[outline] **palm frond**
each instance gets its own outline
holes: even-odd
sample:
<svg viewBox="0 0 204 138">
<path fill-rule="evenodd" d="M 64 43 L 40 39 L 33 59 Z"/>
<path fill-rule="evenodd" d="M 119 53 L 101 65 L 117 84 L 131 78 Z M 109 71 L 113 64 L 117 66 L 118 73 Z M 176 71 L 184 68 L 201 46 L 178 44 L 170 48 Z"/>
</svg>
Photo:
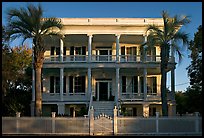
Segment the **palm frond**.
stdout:
<svg viewBox="0 0 204 138">
<path fill-rule="evenodd" d="M 60 20 L 56 18 L 45 18 L 44 20 L 43 18 L 42 25 L 42 26 L 40 30 L 42 30 L 40 32 L 41 34 L 45 34 L 45 31 L 47 34 L 48 30 L 47 32 L 48 29 L 56 27 L 56 28 L 61 29 L 62 27 L 61 20 Z"/>
</svg>

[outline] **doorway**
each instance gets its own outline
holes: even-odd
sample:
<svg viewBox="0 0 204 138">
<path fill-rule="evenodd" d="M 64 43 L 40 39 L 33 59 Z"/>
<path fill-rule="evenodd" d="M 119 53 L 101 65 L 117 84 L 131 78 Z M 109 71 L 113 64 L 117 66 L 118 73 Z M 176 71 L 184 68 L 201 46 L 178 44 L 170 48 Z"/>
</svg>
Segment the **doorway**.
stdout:
<svg viewBox="0 0 204 138">
<path fill-rule="evenodd" d="M 112 95 L 111 92 L 111 82 L 109 81 L 100 81 L 96 82 L 96 97 L 97 101 L 108 101 L 111 95 Z"/>
</svg>

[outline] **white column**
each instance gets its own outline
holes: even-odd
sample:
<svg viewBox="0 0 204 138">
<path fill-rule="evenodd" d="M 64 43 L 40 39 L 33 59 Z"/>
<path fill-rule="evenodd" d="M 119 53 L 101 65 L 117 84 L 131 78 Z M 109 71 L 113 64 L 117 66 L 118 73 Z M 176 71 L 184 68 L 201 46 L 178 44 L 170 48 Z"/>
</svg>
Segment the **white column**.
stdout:
<svg viewBox="0 0 204 138">
<path fill-rule="evenodd" d="M 146 51 L 147 45 L 145 45 L 143 49 L 143 61 L 146 62 L 147 58 Z M 148 42 L 147 41 L 147 35 L 145 35 L 144 38 L 145 38 L 144 43 Z"/>
<path fill-rule="evenodd" d="M 120 97 L 120 90 L 119 77 L 119 72 L 120 68 L 116 68 L 116 90 L 115 97 L 115 101 L 118 105 L 118 100 Z"/>
<path fill-rule="evenodd" d="M 144 86 L 143 84 L 144 89 L 143 87 L 144 93 L 143 91 L 144 95 L 144 100 L 148 99 L 147 98 L 147 69 L 145 67 L 143 70 L 143 82 Z"/>
<path fill-rule="evenodd" d="M 64 44 L 63 40 L 64 36 L 63 35 L 61 39 L 60 37 L 60 62 L 64 61 L 63 60 L 63 50 Z"/>
<path fill-rule="evenodd" d="M 144 93 L 143 91 L 144 95 L 144 100 L 146 100 L 147 96 L 147 71 L 146 67 L 144 67 L 143 72 L 143 79 L 144 87 L 143 85 L 144 89 L 143 87 L 144 91 Z M 143 49 L 143 54 L 144 58 L 143 59 L 143 63 L 145 63 L 147 59 L 146 52 L 147 45 L 145 45 Z M 145 39 L 144 41 L 146 44 L 147 40 L 147 35 L 145 35 L 144 37 Z M 145 64 L 144 66 L 146 66 Z"/>
<path fill-rule="evenodd" d="M 92 42 L 92 37 L 94 36 L 89 34 L 88 37 L 88 62 L 91 62 L 91 54 L 92 52 L 91 53 L 92 49 L 91 50 Z"/>
<path fill-rule="evenodd" d="M 143 106 L 143 117 L 149 117 L 149 104 L 148 103 L 144 103 Z"/>
<path fill-rule="evenodd" d="M 64 74 L 64 69 L 62 68 L 60 68 L 60 100 L 63 101 L 63 86 L 64 84 L 63 85 L 64 81 L 63 82 Z"/>
<path fill-rule="evenodd" d="M 58 108 L 58 114 L 64 115 L 65 111 L 65 104 L 59 103 L 61 104 L 57 104 Z"/>
<path fill-rule="evenodd" d="M 138 76 L 138 93 L 140 97 L 141 93 L 141 81 L 140 83 L 141 79 L 140 81 L 140 76 Z"/>
<path fill-rule="evenodd" d="M 119 48 L 120 46 L 119 41 L 120 35 L 116 34 L 116 60 L 118 63 L 119 59 Z"/>
<path fill-rule="evenodd" d="M 91 83 L 92 85 L 91 80 L 91 68 L 88 68 L 88 93 L 86 93 L 90 95 L 92 91 L 91 88 Z"/>
</svg>

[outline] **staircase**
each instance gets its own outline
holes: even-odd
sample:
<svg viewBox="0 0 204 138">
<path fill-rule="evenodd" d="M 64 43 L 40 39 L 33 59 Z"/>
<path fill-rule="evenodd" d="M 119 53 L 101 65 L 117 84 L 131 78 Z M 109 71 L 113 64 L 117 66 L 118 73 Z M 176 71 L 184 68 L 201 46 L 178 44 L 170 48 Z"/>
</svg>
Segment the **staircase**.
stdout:
<svg viewBox="0 0 204 138">
<path fill-rule="evenodd" d="M 108 116 L 113 117 L 114 102 L 115 101 L 94 101 L 93 100 L 92 105 L 94 109 L 94 115 L 95 117 L 101 115 L 99 114 L 104 114 Z"/>
</svg>

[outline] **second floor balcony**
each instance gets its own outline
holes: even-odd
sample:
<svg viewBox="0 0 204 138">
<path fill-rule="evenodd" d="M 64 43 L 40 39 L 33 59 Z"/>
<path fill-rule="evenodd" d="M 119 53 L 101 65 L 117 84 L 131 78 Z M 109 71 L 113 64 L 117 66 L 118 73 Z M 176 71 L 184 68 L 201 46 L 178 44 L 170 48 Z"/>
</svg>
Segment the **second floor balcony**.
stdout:
<svg viewBox="0 0 204 138">
<path fill-rule="evenodd" d="M 43 62 L 47 63 L 52 62 L 50 63 L 63 62 L 89 62 L 89 58 L 88 55 L 64 55 L 61 62 L 61 57 L 58 55 L 52 55 L 50 56 L 45 56 L 45 61 Z M 117 62 L 117 56 L 115 55 L 92 55 L 90 59 L 91 59 L 90 62 Z M 118 57 L 118 61 L 121 62 L 129 62 L 127 63 L 134 62 L 143 62 L 143 58 L 139 55 L 119 55 Z M 159 62 L 161 61 L 161 57 L 159 55 L 149 56 L 147 54 L 146 62 Z M 171 61 L 171 57 L 170 56 L 169 61 Z"/>
</svg>

